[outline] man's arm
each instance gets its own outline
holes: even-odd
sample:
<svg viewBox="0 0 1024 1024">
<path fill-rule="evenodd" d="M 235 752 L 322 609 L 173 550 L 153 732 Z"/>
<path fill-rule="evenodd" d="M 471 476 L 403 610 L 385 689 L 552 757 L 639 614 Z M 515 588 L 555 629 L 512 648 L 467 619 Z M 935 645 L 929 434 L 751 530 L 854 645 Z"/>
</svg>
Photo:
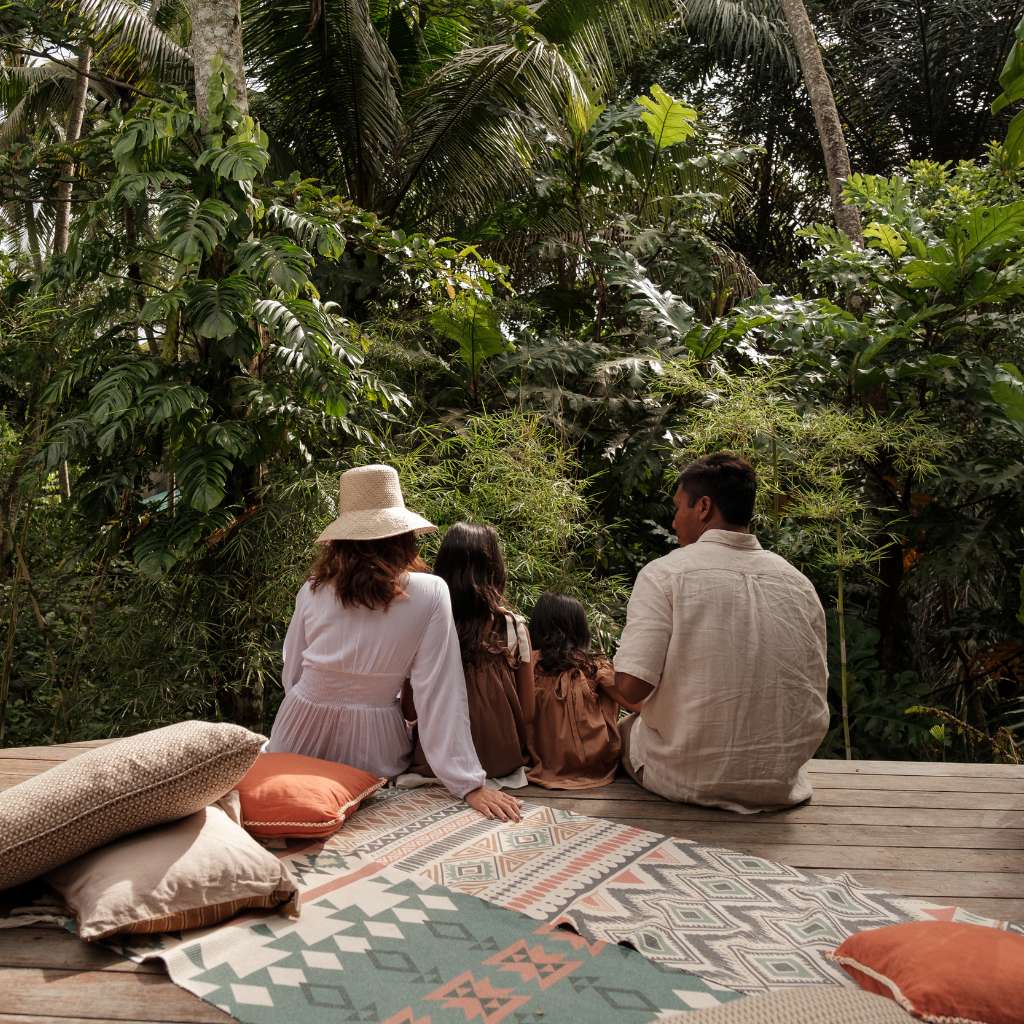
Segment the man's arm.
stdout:
<svg viewBox="0 0 1024 1024">
<path fill-rule="evenodd" d="M 625 672 L 615 672 L 614 687 L 607 687 L 607 692 L 623 707 L 634 712 L 638 712 L 643 701 L 654 692 L 655 687 L 649 683 L 635 676 Z"/>
<path fill-rule="evenodd" d="M 627 619 L 616 656 L 614 688 L 608 689 L 614 699 L 629 710 L 638 711 L 642 702 L 652 695 L 660 681 L 673 628 L 673 619 L 670 595 L 662 580 L 656 578 L 649 565 L 639 572 L 627 606 Z"/>
</svg>

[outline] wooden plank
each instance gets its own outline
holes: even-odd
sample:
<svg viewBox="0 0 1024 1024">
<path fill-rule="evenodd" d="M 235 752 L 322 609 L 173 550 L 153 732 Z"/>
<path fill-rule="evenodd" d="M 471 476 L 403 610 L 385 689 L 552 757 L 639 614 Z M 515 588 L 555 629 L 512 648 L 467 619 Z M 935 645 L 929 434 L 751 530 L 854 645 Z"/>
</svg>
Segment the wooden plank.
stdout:
<svg viewBox="0 0 1024 1024">
<path fill-rule="evenodd" d="M 9 968 L 0 971 L 0 1005 L 5 1013 L 111 1021 L 178 1022 L 185 1024 L 227 1024 L 234 1019 L 174 984 L 165 976 L 149 974 L 28 968 Z"/>
<path fill-rule="evenodd" d="M 926 762 L 824 759 L 815 759 L 809 762 L 808 770 L 812 776 L 824 773 L 846 773 L 907 776 L 951 776 L 985 778 L 1005 778 L 1018 779 L 1024 776 L 1024 765 L 947 762 Z"/>
<path fill-rule="evenodd" d="M 644 827 L 653 831 L 714 845 L 732 846 L 744 842 L 787 843 L 849 847 L 866 846 L 899 849 L 918 848 L 964 850 L 1015 850 L 1021 859 L 1020 871 L 1024 874 L 1024 828 L 988 829 L 916 827 L 901 825 L 822 825 L 781 821 L 775 818 L 755 821 L 719 821 L 707 822 L 644 818 Z"/>
<path fill-rule="evenodd" d="M 0 1024 L 95 1024 L 95 1018 L 90 1018 L 58 1016 L 48 1016 L 0 1013 Z M 155 1024 L 151 1021 L 121 1021 L 120 1024 Z"/>
<path fill-rule="evenodd" d="M 830 825 L 887 825 L 942 828 L 1020 828 L 1022 819 L 1020 813 L 1012 811 L 964 809 L 937 811 L 926 808 L 843 806 L 824 806 L 815 802 L 788 810 L 769 814 L 741 816 L 727 811 L 659 801 L 655 805 L 650 802 L 621 800 L 612 801 L 567 799 L 563 797 L 541 798 L 531 794 L 530 801 L 594 817 L 599 817 L 659 832 L 665 821 L 724 822 L 740 822 L 754 825 L 764 822 L 779 822 Z"/>
<path fill-rule="evenodd" d="M 918 871 L 903 869 L 858 869 L 850 873 L 864 885 L 896 894 L 934 899 L 943 903 L 961 904 L 971 897 L 1019 898 L 1021 891 L 1021 876 L 1012 874 L 929 871 Z"/>
<path fill-rule="evenodd" d="M 1000 921 L 1006 921 L 1024 926 L 1024 898 L 1012 899 L 988 898 L 975 898 L 964 899 L 956 904 L 974 913 Z"/>
<path fill-rule="evenodd" d="M 0 761 L 0 771 L 5 775 L 10 774 L 37 775 L 65 763 L 67 759 L 59 761 L 55 760 L 51 761 L 27 758 L 7 758 Z"/>
<path fill-rule="evenodd" d="M 883 847 L 808 845 L 796 843 L 769 843 L 745 840 L 734 849 L 795 867 L 832 872 L 851 872 L 855 874 L 861 869 L 886 869 L 912 871 L 972 872 L 1004 874 L 1016 879 L 1016 891 L 1010 895 L 1019 895 L 1024 856 L 1015 851 L 937 850 L 924 848 L 888 849 Z"/>
<path fill-rule="evenodd" d="M 843 773 L 824 773 L 811 778 L 816 794 L 831 789 L 856 789 L 862 792 L 881 790 L 897 790 L 928 793 L 953 792 L 973 792 L 982 791 L 990 793 L 1024 794 L 1024 773 L 1018 778 L 988 778 L 944 776 L 907 776 Z"/>
<path fill-rule="evenodd" d="M 46 746 L 35 746 L 15 748 L 11 747 L 0 749 L 0 760 L 11 757 L 50 761 L 63 761 L 91 749 L 111 743 L 114 739 L 105 739 L 93 741 L 83 741 L 76 743 Z"/>
<path fill-rule="evenodd" d="M 859 788 L 859 784 L 853 788 L 817 788 L 810 803 L 825 806 L 927 807 L 939 809 L 965 808 L 1024 811 L 1024 794 L 991 793 L 983 782 L 979 782 L 974 792 L 933 792 L 929 789 L 917 790 L 873 790 Z M 579 801 L 621 801 L 655 803 L 661 805 L 675 805 L 673 801 L 668 801 L 627 781 L 618 781 L 599 789 L 576 791 L 561 791 L 559 795 Z M 553 791 L 530 786 L 516 794 L 526 799 L 552 798 Z"/>
<path fill-rule="evenodd" d="M 62 928 L 30 927 L 0 930 L 0 966 L 5 967 L 30 967 L 51 969 L 117 971 L 131 973 L 165 974 L 162 964 L 156 960 L 140 964 L 120 957 L 105 947 L 83 941 Z"/>
</svg>

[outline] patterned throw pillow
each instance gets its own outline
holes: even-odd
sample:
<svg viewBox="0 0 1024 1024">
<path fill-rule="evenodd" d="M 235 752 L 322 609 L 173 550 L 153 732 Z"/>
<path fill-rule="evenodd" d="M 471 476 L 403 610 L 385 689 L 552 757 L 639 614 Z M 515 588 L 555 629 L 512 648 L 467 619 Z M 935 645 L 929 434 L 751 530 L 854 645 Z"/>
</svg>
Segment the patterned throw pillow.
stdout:
<svg viewBox="0 0 1024 1024">
<path fill-rule="evenodd" d="M 0 802 L 0 890 L 25 882 L 106 843 L 137 830 L 191 815 L 229 792 L 254 762 L 264 738 L 237 725 L 189 721 L 144 733 L 93 749 L 5 791 Z"/>
<path fill-rule="evenodd" d="M 657 1024 L 914 1024 L 912 1017 L 889 1000 L 853 989 L 836 986 L 814 986 L 796 990 L 783 990 L 749 996 L 717 1007 L 674 1015 L 658 1020 Z"/>
<path fill-rule="evenodd" d="M 79 935 L 85 939 L 100 939 L 120 932 L 141 933 L 176 931 L 211 926 L 243 910 L 278 908 L 297 916 L 298 886 L 288 867 L 249 836 L 240 826 L 237 794 L 232 793 L 219 803 L 178 821 L 141 832 L 94 851 L 52 872 L 47 878 L 77 915 Z"/>
<path fill-rule="evenodd" d="M 358 807 L 384 785 L 386 780 L 351 766 L 291 753 L 263 753 L 238 785 L 242 809 L 242 824 L 253 835 L 263 837 L 321 837 L 333 834 Z"/>
<path fill-rule="evenodd" d="M 934 1024 L 1020 1024 L 1024 1019 L 1024 936 L 986 926 L 955 922 L 925 921 L 893 925 L 861 932 L 845 940 L 828 958 L 841 965 L 862 989 L 889 997 L 919 1019 Z"/>
</svg>

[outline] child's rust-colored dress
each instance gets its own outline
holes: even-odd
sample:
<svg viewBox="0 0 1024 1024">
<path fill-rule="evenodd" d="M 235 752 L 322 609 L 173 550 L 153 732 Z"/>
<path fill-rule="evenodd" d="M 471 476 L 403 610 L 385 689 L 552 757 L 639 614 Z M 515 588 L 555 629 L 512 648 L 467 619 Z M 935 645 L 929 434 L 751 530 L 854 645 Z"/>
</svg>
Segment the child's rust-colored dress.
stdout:
<svg viewBox="0 0 1024 1024">
<path fill-rule="evenodd" d="M 502 778 L 531 763 L 527 725 L 516 686 L 516 673 L 519 665 L 531 659 L 529 635 L 524 621 L 520 616 L 507 613 L 502 623 L 490 633 L 479 651 L 463 662 L 466 683 L 472 739 L 479 758 L 488 778 Z M 417 738 L 410 772 L 430 777 L 435 774 L 428 765 Z"/>
<path fill-rule="evenodd" d="M 535 692 L 536 710 L 532 729 L 531 750 L 534 766 L 527 775 L 530 782 L 552 789 L 582 789 L 599 787 L 612 781 L 617 771 L 621 753 L 621 741 L 618 728 L 618 705 L 603 689 L 615 679 L 612 665 L 603 657 L 559 673 L 547 673 L 535 664 Z"/>
</svg>

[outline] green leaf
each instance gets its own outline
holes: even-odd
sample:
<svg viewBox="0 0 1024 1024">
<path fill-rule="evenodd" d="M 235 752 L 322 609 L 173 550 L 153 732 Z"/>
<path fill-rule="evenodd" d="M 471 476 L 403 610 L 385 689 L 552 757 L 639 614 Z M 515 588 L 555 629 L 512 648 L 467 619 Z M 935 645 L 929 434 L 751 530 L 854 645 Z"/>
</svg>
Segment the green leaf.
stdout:
<svg viewBox="0 0 1024 1024">
<path fill-rule="evenodd" d="M 269 152 L 254 142 L 239 141 L 230 143 L 222 147 L 208 149 L 201 154 L 197 160 L 197 165 L 201 167 L 207 166 L 218 178 L 236 181 L 251 181 L 261 174 L 269 162 Z"/>
<path fill-rule="evenodd" d="M 166 194 L 161 201 L 162 210 L 159 225 L 159 232 L 167 240 L 165 244 L 169 254 L 183 263 L 195 263 L 210 255 L 226 236 L 229 227 L 236 217 L 235 211 L 226 203 L 216 199 L 201 200 L 190 194 L 176 191 Z"/>
<path fill-rule="evenodd" d="M 907 244 L 900 233 L 890 225 L 877 222 L 870 222 L 864 230 L 863 234 L 870 247 L 883 250 L 896 261 L 907 251 Z"/>
<path fill-rule="evenodd" d="M 431 316 L 431 324 L 437 332 L 458 344 L 458 356 L 469 368 L 472 376 L 476 378 L 480 367 L 486 360 L 510 349 L 511 345 L 502 335 L 494 309 L 487 303 L 473 295 L 464 295 L 447 306 L 436 309 Z"/>
<path fill-rule="evenodd" d="M 235 333 L 251 312 L 251 305 L 257 291 L 253 283 L 240 275 L 232 275 L 220 281 L 205 279 L 199 281 L 188 289 L 189 299 L 186 311 L 193 330 L 201 337 L 216 339 L 226 338 Z"/>
<path fill-rule="evenodd" d="M 236 260 L 241 270 L 251 277 L 267 279 L 289 298 L 296 296 L 309 281 L 308 271 L 312 265 L 312 258 L 306 250 L 283 236 L 268 236 L 246 242 L 239 246 L 236 253 Z"/>
<path fill-rule="evenodd" d="M 201 513 L 209 511 L 221 503 L 226 495 L 228 475 L 233 467 L 233 460 L 222 450 L 216 450 L 204 447 L 198 447 L 189 451 L 178 463 L 177 476 L 184 503 Z"/>
<path fill-rule="evenodd" d="M 994 400 L 1001 406 L 1007 417 L 1013 421 L 1024 424 L 1024 375 L 1014 364 L 999 364 L 998 370 L 1002 371 L 1000 378 L 991 386 L 991 393 Z"/>
<path fill-rule="evenodd" d="M 1020 110 L 1014 117 L 1009 124 L 1004 146 L 1010 159 L 1018 166 L 1024 161 L 1024 110 Z"/>
<path fill-rule="evenodd" d="M 1024 238 L 1024 200 L 1009 204 L 993 207 L 978 207 L 957 219 L 947 231 L 946 239 L 961 266 L 965 267 L 969 260 L 980 258 L 997 248 L 1018 243 Z"/>
<path fill-rule="evenodd" d="M 697 111 L 683 104 L 669 95 L 659 85 L 655 84 L 651 87 L 650 96 L 636 96 L 636 101 L 645 111 L 641 116 L 658 148 L 664 149 L 682 142 L 689 138 L 695 131 L 695 123 L 698 117 Z"/>
</svg>

